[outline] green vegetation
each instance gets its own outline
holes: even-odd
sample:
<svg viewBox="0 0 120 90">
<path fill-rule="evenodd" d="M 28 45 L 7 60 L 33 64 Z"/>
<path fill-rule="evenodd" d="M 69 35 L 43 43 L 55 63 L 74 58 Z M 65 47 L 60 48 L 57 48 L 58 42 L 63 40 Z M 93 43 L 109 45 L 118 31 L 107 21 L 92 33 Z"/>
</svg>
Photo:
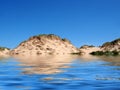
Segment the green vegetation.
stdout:
<svg viewBox="0 0 120 90">
<path fill-rule="evenodd" d="M 92 55 L 101 56 L 105 55 L 106 56 L 116 56 L 120 55 L 120 51 L 113 50 L 115 51 L 98 51 L 90 53 Z"/>
<path fill-rule="evenodd" d="M 9 51 L 9 48 L 4 47 L 0 47 L 0 51 L 5 51 L 3 50 L 8 49 Z"/>
<path fill-rule="evenodd" d="M 117 42 L 120 41 L 120 38 L 119 38 L 113 41 Z"/>
<path fill-rule="evenodd" d="M 57 36 L 53 34 L 40 34 L 36 36 L 42 37 L 40 36 Z"/>
<path fill-rule="evenodd" d="M 71 43 L 70 41 L 65 38 L 63 38 L 62 41 L 66 42 Z"/>
<path fill-rule="evenodd" d="M 107 42 L 102 45 L 103 46 L 107 46 L 111 45 L 111 42 Z"/>
<path fill-rule="evenodd" d="M 61 39 L 62 41 L 72 43 L 70 41 L 65 38 L 62 39 L 58 36 L 54 34 L 41 34 L 37 35 L 37 37 L 47 37 L 53 39 L 51 38 Z M 35 36 L 35 37 L 36 37 L 36 36 Z"/>
<path fill-rule="evenodd" d="M 64 41 L 69 41 L 65 38 L 61 39 Z"/>
<path fill-rule="evenodd" d="M 103 47 L 114 45 L 116 45 L 119 41 L 120 43 L 120 38 L 117 38 L 119 39 L 113 40 L 114 41 L 104 43 L 102 46 Z"/>
<path fill-rule="evenodd" d="M 96 46 L 90 45 L 84 45 L 80 47 L 82 49 L 95 47 Z"/>
<path fill-rule="evenodd" d="M 81 55 L 81 52 L 76 52 L 78 53 L 70 53 L 73 55 Z"/>
<path fill-rule="evenodd" d="M 54 34 L 40 34 L 36 36 L 32 36 L 35 37 L 39 38 L 42 37 L 46 37 L 50 39 L 57 38 L 55 39 L 60 39 L 60 37 Z"/>
</svg>

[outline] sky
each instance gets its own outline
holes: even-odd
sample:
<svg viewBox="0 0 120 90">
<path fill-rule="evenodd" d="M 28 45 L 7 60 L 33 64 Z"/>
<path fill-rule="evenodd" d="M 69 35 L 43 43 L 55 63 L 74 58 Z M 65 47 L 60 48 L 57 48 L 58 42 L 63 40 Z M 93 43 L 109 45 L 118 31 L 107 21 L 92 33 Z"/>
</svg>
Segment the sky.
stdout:
<svg viewBox="0 0 120 90">
<path fill-rule="evenodd" d="M 0 46 L 6 46 L 4 47 L 14 48 L 21 42 L 28 39 L 29 37 L 40 34 L 54 34 L 60 36 L 60 37 L 69 39 L 76 47 L 80 47 L 82 45 L 86 45 L 84 44 L 99 46 L 103 44 L 105 42 L 120 38 L 120 0 L 0 0 Z"/>
</svg>

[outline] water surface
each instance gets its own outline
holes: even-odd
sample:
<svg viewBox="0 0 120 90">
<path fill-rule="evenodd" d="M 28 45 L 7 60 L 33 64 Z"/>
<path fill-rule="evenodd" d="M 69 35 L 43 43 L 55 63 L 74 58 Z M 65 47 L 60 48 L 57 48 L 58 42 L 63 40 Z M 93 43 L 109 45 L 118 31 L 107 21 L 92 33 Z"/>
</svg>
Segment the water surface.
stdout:
<svg viewBox="0 0 120 90">
<path fill-rule="evenodd" d="M 58 57 L 54 56 L 56 57 L 42 57 L 36 58 L 20 59 L 10 58 L 4 59 L 0 59 L 0 90 L 120 90 L 120 57 L 96 57 L 92 58 L 76 57 L 78 56 L 72 57 L 66 56 Z"/>
</svg>

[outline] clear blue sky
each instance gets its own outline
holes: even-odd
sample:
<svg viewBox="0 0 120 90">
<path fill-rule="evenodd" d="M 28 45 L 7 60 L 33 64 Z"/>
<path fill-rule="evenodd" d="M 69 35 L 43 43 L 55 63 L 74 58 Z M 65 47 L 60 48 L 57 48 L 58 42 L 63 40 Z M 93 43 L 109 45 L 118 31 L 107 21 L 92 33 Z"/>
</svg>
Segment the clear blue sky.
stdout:
<svg viewBox="0 0 120 90">
<path fill-rule="evenodd" d="M 70 40 L 74 45 L 78 47 L 82 45 L 87 44 L 92 45 L 90 44 L 96 45 L 100 45 L 104 42 L 113 40 L 120 37 L 120 0 L 0 0 L 0 46 L 4 46 L 12 48 L 16 47 L 20 42 L 27 39 L 31 36 L 39 34 L 44 34 L 52 33 L 60 36 L 64 38 L 64 37 Z"/>
</svg>

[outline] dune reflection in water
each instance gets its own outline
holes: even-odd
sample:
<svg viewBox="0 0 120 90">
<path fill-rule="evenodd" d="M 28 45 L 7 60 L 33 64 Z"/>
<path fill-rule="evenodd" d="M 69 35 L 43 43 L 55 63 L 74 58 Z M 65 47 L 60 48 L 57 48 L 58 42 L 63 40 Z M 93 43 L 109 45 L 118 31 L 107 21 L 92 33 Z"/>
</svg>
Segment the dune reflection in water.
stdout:
<svg viewBox="0 0 120 90">
<path fill-rule="evenodd" d="M 4 59 L 0 60 L 0 89 L 3 90 L 120 90 L 120 63 L 120 57 L 105 57 L 79 56 L 47 56 L 45 57 L 33 57 L 27 58 L 25 57 L 16 59 L 12 58 Z"/>
<path fill-rule="evenodd" d="M 24 74 L 53 74 L 63 72 L 65 71 L 61 70 L 61 68 L 67 68 L 71 67 L 68 65 L 74 60 L 76 59 L 74 58 L 78 58 L 76 56 L 72 56 L 68 55 L 70 56 L 48 56 L 44 57 L 46 56 L 38 57 L 33 57 L 21 59 L 19 57 L 19 61 L 22 63 L 19 65 L 23 66 L 27 66 L 24 68 L 23 67 Z"/>
<path fill-rule="evenodd" d="M 108 62 L 106 65 L 111 66 L 120 66 L 120 56 L 101 56 L 103 57 L 98 57 L 102 60 Z"/>
</svg>

